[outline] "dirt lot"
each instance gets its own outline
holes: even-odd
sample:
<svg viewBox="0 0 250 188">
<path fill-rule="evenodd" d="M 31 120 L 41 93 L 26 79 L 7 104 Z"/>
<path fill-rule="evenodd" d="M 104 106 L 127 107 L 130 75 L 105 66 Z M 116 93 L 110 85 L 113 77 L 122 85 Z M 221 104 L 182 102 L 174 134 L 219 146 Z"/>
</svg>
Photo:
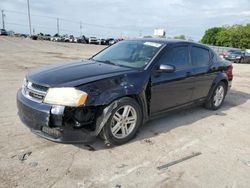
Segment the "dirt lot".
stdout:
<svg viewBox="0 0 250 188">
<path fill-rule="evenodd" d="M 33 41 L 26 39 L 17 39 L 0 37 L 0 102 L 0 127 L 0 187 L 6 188 L 11 187 L 74 187 L 78 188 L 91 187 L 173 187 L 250 187 L 250 181 L 250 99 L 250 65 L 234 64 L 234 73 L 235 77 L 232 88 L 226 98 L 223 108 L 217 111 L 209 111 L 199 106 L 179 113 L 169 114 L 159 119 L 151 121 L 142 127 L 137 137 L 126 145 L 107 149 L 99 139 L 91 148 L 81 145 L 68 145 L 54 143 L 33 135 L 18 119 L 15 98 L 16 92 L 21 85 L 24 75 L 30 71 L 46 65 L 82 58 L 86 58 L 103 48 L 103 46 L 76 44 L 57 43 L 41 41 Z M 201 155 L 194 157 L 162 170 L 157 169 L 157 167 L 190 155 L 195 152 L 201 152 Z"/>
</svg>

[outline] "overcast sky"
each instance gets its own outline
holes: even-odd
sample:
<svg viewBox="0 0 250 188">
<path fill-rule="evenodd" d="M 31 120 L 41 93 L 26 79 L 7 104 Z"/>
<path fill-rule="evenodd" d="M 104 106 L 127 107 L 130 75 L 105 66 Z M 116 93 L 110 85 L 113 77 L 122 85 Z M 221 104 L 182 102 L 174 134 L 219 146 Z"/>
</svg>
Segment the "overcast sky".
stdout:
<svg viewBox="0 0 250 188">
<path fill-rule="evenodd" d="M 206 29 L 210 27 L 237 24 L 245 24 L 250 22 L 250 0 L 209 0 L 207 1 L 193 0 L 106 0 L 30 0 L 31 18 L 32 26 L 37 34 L 40 32 L 54 34 L 57 32 L 56 18 L 59 18 L 60 34 L 69 34 L 80 35 L 80 21 L 82 21 L 82 33 L 87 36 L 108 37 L 117 37 L 121 36 L 137 37 L 141 34 L 142 36 L 149 35 L 153 35 L 154 28 L 164 28 L 166 31 L 166 35 L 170 37 L 182 34 L 186 35 L 197 41 L 202 37 Z M 6 29 L 24 33 L 29 33 L 27 13 L 27 0 L 0 0 L 0 9 L 5 10 Z"/>
</svg>

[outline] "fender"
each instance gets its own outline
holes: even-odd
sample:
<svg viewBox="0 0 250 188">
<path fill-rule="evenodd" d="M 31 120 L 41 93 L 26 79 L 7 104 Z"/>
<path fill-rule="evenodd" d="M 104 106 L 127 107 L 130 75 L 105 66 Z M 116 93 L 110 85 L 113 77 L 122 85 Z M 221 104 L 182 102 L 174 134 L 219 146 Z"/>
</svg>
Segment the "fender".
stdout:
<svg viewBox="0 0 250 188">
<path fill-rule="evenodd" d="M 138 102 L 141 107 L 144 119 L 148 118 L 148 110 L 146 93 L 149 77 L 146 71 L 138 71 L 134 73 L 129 73 L 105 79 L 100 80 L 83 85 L 78 87 L 79 89 L 88 93 L 88 97 L 85 105 L 86 107 L 91 106 L 97 107 L 100 106 L 104 107 L 108 106 L 113 102 L 123 97 L 129 97 L 134 98 Z"/>
<path fill-rule="evenodd" d="M 209 91 L 206 101 L 210 100 L 215 89 L 219 82 L 223 81 L 226 85 L 227 87 L 228 85 L 228 79 L 227 75 L 223 72 L 219 72 L 213 81 L 213 82 Z"/>
</svg>

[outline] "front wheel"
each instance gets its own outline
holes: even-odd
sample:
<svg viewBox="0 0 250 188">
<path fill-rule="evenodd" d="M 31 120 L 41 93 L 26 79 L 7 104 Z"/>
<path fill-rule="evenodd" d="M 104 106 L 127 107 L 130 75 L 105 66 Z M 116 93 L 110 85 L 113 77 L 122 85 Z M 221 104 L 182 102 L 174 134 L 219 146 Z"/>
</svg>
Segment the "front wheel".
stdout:
<svg viewBox="0 0 250 188">
<path fill-rule="evenodd" d="M 207 109 L 216 110 L 220 108 L 223 102 L 227 91 L 226 89 L 226 85 L 222 82 L 220 82 L 216 87 L 213 92 L 213 94 L 211 98 L 205 103 L 205 106 Z"/>
<path fill-rule="evenodd" d="M 105 141 L 107 145 L 120 145 L 125 143 L 132 139 L 135 136 L 138 129 L 142 122 L 142 113 L 139 105 L 134 99 L 125 97 L 127 98 L 120 99 L 118 103 L 118 106 L 113 110 L 111 115 L 109 119 L 102 129 L 101 136 Z"/>
</svg>

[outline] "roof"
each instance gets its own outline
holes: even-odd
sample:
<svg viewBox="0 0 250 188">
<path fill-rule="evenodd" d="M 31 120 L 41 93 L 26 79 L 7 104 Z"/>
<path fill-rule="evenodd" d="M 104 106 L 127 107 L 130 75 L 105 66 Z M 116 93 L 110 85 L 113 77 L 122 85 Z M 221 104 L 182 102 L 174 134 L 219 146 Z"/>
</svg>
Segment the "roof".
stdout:
<svg viewBox="0 0 250 188">
<path fill-rule="evenodd" d="M 134 41 L 138 40 L 137 41 L 154 42 L 157 42 L 162 44 L 166 44 L 181 43 L 186 43 L 200 45 L 206 46 L 206 45 L 198 43 L 197 43 L 190 41 L 185 40 L 173 39 L 156 38 L 136 38 L 134 39 L 127 39 L 133 41 Z"/>
</svg>

